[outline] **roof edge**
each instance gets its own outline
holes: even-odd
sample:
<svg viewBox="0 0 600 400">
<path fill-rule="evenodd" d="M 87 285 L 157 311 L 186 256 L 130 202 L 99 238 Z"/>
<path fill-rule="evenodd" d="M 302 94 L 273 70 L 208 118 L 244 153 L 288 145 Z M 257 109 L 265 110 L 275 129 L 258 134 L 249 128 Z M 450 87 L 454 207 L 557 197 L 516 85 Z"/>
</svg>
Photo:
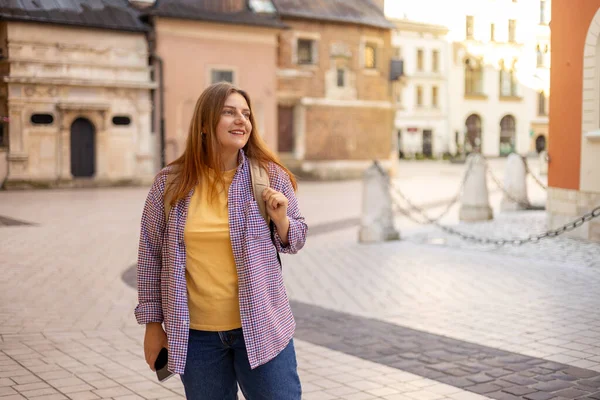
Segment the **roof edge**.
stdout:
<svg viewBox="0 0 600 400">
<path fill-rule="evenodd" d="M 390 18 L 389 21 L 393 24 L 395 28 L 405 28 L 409 29 L 413 28 L 416 30 L 425 30 L 435 32 L 435 31 L 448 33 L 450 29 L 446 26 L 437 24 L 432 24 L 416 21 L 406 19 L 402 19 Z"/>
<path fill-rule="evenodd" d="M 27 16 L 8 16 L 0 14 L 0 20 L 18 22 L 41 23 L 54 25 L 73 26 L 84 28 L 89 28 L 107 30 L 129 32 L 144 33 L 148 32 L 152 29 L 142 22 L 139 22 L 144 26 L 140 27 L 133 27 L 111 26 L 102 25 L 91 23 L 81 23 L 70 21 L 64 21 L 52 19 Z"/>
<path fill-rule="evenodd" d="M 350 20 L 346 18 L 329 16 L 316 17 L 311 15 L 306 15 L 301 13 L 285 12 L 283 13 L 279 13 L 280 17 L 287 18 L 302 19 L 306 20 L 319 21 L 333 22 L 352 25 L 356 25 L 367 26 L 382 29 L 389 29 L 391 30 L 396 28 L 396 25 L 391 22 L 383 17 L 382 17 L 387 23 L 371 23 L 366 21 L 356 20 Z"/>
</svg>

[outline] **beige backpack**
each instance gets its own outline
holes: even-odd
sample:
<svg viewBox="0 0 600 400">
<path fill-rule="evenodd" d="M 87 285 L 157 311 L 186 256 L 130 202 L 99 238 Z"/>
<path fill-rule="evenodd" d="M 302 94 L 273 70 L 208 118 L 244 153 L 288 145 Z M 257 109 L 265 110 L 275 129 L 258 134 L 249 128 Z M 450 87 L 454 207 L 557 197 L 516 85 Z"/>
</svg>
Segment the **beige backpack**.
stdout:
<svg viewBox="0 0 600 400">
<path fill-rule="evenodd" d="M 257 202 L 261 214 L 269 227 L 270 225 L 270 220 L 267 214 L 266 207 L 266 202 L 262 200 L 262 193 L 264 189 L 269 187 L 269 176 L 267 170 L 260 165 L 258 161 L 252 158 L 249 158 L 250 165 L 251 179 L 254 197 Z M 165 186 L 164 205 L 165 219 L 168 224 L 169 214 L 171 209 L 172 191 L 168 190 L 173 182 L 175 174 L 168 174 Z"/>
</svg>

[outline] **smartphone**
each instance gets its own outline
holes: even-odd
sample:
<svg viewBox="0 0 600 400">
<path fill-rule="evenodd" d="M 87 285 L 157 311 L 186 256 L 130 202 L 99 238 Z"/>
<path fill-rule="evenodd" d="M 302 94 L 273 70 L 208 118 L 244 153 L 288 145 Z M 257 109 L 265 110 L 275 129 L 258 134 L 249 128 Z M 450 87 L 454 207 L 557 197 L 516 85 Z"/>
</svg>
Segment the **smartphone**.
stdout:
<svg viewBox="0 0 600 400">
<path fill-rule="evenodd" d="M 159 382 L 163 382 L 170 378 L 170 377 L 174 375 L 172 372 L 167 369 L 168 363 L 168 351 L 166 348 L 162 348 L 155 362 L 154 366 L 156 371 L 157 377 Z"/>
</svg>

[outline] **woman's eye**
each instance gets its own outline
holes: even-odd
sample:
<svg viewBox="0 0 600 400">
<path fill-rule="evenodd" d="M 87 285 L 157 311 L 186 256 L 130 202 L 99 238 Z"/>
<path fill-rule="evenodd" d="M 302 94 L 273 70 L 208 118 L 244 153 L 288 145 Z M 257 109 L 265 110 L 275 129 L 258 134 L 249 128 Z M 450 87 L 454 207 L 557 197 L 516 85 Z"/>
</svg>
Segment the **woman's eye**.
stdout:
<svg viewBox="0 0 600 400">
<path fill-rule="evenodd" d="M 243 114 L 246 119 L 249 119 L 250 117 L 250 113 L 245 113 Z"/>
<path fill-rule="evenodd" d="M 230 110 L 224 110 L 223 114 L 226 115 L 233 115 L 233 112 Z"/>
</svg>

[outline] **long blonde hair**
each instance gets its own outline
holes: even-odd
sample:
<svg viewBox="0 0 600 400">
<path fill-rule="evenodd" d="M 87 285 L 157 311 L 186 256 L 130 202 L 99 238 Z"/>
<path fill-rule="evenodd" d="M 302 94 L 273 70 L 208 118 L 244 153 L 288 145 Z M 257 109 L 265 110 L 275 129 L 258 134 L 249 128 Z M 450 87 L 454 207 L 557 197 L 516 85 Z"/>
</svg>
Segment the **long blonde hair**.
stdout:
<svg viewBox="0 0 600 400">
<path fill-rule="evenodd" d="M 173 184 L 167 189 L 171 191 L 171 206 L 183 198 L 198 184 L 201 176 L 207 176 L 211 168 L 215 173 L 215 180 L 212 181 L 209 193 L 215 193 L 218 186 L 223 187 L 224 182 L 220 146 L 216 131 L 226 99 L 233 93 L 238 93 L 244 97 L 250 110 L 250 120 L 252 127 L 248 142 L 243 149 L 247 157 L 256 159 L 266 169 L 269 162 L 273 162 L 283 169 L 289 176 L 294 190 L 297 190 L 297 183 L 293 174 L 280 162 L 278 158 L 268 147 L 257 131 L 256 124 L 249 95 L 244 91 L 227 82 L 219 82 L 211 85 L 204 90 L 197 101 L 191 123 L 184 153 L 177 159 L 169 164 L 176 174 Z"/>
</svg>

